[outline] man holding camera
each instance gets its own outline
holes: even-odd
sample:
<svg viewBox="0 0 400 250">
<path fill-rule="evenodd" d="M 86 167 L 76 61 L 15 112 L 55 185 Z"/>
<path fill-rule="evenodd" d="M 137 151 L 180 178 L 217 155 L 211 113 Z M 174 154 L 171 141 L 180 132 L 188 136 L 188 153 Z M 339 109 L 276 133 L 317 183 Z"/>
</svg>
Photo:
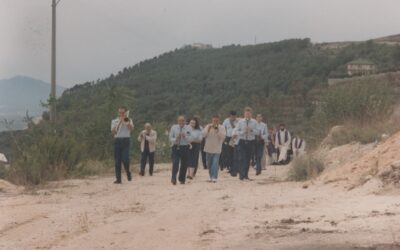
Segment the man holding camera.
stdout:
<svg viewBox="0 0 400 250">
<path fill-rule="evenodd" d="M 224 126 L 220 125 L 220 119 L 218 115 L 214 115 L 212 119 L 212 123 L 207 125 L 203 131 L 203 135 L 205 139 L 205 144 L 204 151 L 206 152 L 206 156 L 207 166 L 209 170 L 210 181 L 216 183 L 218 176 L 219 165 L 219 161 L 223 143 L 225 138 L 226 132 Z"/>
<path fill-rule="evenodd" d="M 139 175 L 144 176 L 145 174 L 145 169 L 147 162 L 148 159 L 149 163 L 149 175 L 151 176 L 153 175 L 154 165 L 154 160 L 156 147 L 157 133 L 156 131 L 152 129 L 152 127 L 150 123 L 146 123 L 144 126 L 144 130 L 140 133 L 138 137 L 138 141 L 140 142 L 141 154 L 140 171 Z"/>
<path fill-rule="evenodd" d="M 134 127 L 132 120 L 128 116 L 129 112 L 125 106 L 121 106 L 118 110 L 119 117 L 111 121 L 111 130 L 112 134 L 115 139 L 114 144 L 115 171 L 116 179 L 115 184 L 121 184 L 121 167 L 122 163 L 123 163 L 127 176 L 128 181 L 131 181 L 132 178 L 130 170 L 129 161 L 130 136 L 130 134 Z"/>
</svg>

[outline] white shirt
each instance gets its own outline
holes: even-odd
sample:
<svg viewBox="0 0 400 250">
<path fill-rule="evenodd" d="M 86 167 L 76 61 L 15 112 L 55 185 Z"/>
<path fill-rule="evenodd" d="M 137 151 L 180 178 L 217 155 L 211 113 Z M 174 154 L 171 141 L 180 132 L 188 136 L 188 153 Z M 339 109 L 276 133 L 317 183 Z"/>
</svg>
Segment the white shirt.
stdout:
<svg viewBox="0 0 400 250">
<path fill-rule="evenodd" d="M 267 143 L 268 141 L 268 130 L 267 125 L 263 122 L 257 122 L 256 124 L 257 134 L 259 137 Z"/>
<path fill-rule="evenodd" d="M 169 136 L 170 142 L 173 145 L 181 145 L 179 146 L 189 145 L 189 144 L 191 140 L 191 134 L 192 130 L 191 126 L 187 125 L 185 125 L 182 127 L 181 128 L 179 124 L 176 124 L 171 127 L 171 128 Z M 179 135 L 181 135 L 179 139 L 178 138 Z"/>
<path fill-rule="evenodd" d="M 231 118 L 226 118 L 223 123 L 222 125 L 225 127 L 226 132 L 226 136 L 228 137 L 232 137 L 233 130 L 236 126 L 237 128 L 238 121 L 236 118 L 232 123 L 230 119 Z M 233 123 L 233 128 L 232 126 Z"/>
<path fill-rule="evenodd" d="M 131 119 L 129 119 L 129 122 L 124 122 L 124 121 L 120 123 L 120 119 L 119 118 L 115 118 L 117 119 L 112 120 L 111 125 L 111 130 L 112 132 L 115 128 L 117 131 L 117 132 L 114 136 L 114 138 L 130 138 L 131 131 L 129 130 L 128 125 L 129 123 L 132 127 L 133 130 L 133 123 Z M 118 126 L 119 124 L 119 128 Z"/>
<path fill-rule="evenodd" d="M 237 131 L 240 140 L 249 140 L 247 141 L 255 140 L 255 136 L 257 131 L 256 125 L 257 123 L 255 119 L 250 119 L 248 120 L 244 118 L 242 119 L 240 119 L 237 126 L 238 127 Z"/>
</svg>

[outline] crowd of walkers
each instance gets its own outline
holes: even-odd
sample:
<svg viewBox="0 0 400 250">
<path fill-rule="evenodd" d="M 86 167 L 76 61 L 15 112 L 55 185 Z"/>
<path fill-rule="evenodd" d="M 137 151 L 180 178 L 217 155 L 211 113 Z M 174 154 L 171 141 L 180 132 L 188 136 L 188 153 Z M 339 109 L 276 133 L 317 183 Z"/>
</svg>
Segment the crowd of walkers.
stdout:
<svg viewBox="0 0 400 250">
<path fill-rule="evenodd" d="M 248 107 L 244 109 L 243 117 L 239 117 L 235 111 L 231 111 L 228 117 L 221 123 L 219 115 L 214 115 L 209 124 L 202 127 L 197 116 L 187 120 L 184 116 L 178 116 L 176 124 L 172 126 L 168 132 L 169 141 L 171 145 L 172 171 L 171 181 L 173 185 L 186 183 L 186 179 L 193 179 L 197 172 L 201 155 L 203 168 L 208 170 L 210 182 L 217 182 L 219 171 L 227 170 L 232 177 L 238 177 L 241 181 L 250 180 L 249 173 L 251 167 L 255 168 L 255 174 L 260 175 L 267 165 L 280 164 L 287 164 L 292 157 L 297 157 L 305 152 L 305 141 L 287 130 L 284 124 L 280 124 L 278 128 L 269 127 L 263 120 L 263 116 L 259 113 L 253 119 L 253 110 Z M 115 161 L 116 183 L 121 183 L 121 165 L 123 164 L 129 180 L 131 180 L 131 174 L 129 170 L 129 139 L 133 126 L 132 120 L 127 117 L 127 110 L 124 106 L 119 111 L 119 117 L 111 122 L 111 130 L 115 140 L 114 149 Z M 138 139 L 141 151 L 140 175 L 144 176 L 147 162 L 149 162 L 149 174 L 153 175 L 157 135 L 156 131 L 152 129 L 151 124 L 146 123 L 143 131 L 139 133 Z"/>
</svg>

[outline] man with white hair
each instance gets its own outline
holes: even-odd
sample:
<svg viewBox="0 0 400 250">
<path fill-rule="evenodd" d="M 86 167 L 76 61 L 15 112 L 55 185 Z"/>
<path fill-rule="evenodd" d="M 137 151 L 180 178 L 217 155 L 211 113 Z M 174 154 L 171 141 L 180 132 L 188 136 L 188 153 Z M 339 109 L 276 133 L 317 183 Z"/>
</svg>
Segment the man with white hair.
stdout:
<svg viewBox="0 0 400 250">
<path fill-rule="evenodd" d="M 149 175 L 151 176 L 153 175 L 154 165 L 154 160 L 156 147 L 157 133 L 156 131 L 152 129 L 152 125 L 150 123 L 146 123 L 144 126 L 144 130 L 140 133 L 138 137 L 138 141 L 140 142 L 141 154 L 140 175 L 143 176 L 145 175 L 145 168 L 147 163 L 147 159 L 149 162 Z"/>
</svg>

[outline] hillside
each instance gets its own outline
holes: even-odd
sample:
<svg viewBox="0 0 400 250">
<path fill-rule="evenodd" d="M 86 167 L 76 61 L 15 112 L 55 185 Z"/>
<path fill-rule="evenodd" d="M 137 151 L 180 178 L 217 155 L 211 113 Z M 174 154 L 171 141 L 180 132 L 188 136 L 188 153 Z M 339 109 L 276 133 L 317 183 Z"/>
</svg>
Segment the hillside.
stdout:
<svg viewBox="0 0 400 250">
<path fill-rule="evenodd" d="M 26 76 L 16 76 L 9 79 L 0 80 L 0 120 L 6 119 L 11 120 L 15 120 L 16 129 L 21 128 L 22 124 L 21 123 L 22 118 L 26 115 L 27 110 L 31 116 L 39 115 L 45 110 L 41 105 L 41 101 L 46 102 L 49 96 L 50 86 L 48 83 Z M 58 85 L 57 92 L 60 97 L 65 88 Z M 0 132 L 2 128 L 0 124 Z"/>
<path fill-rule="evenodd" d="M 171 122 L 177 114 L 198 115 L 205 118 L 209 117 L 214 113 L 226 114 L 231 109 L 239 110 L 246 105 L 254 106 L 257 112 L 263 112 L 272 124 L 283 122 L 299 126 L 307 117 L 304 113 L 309 104 L 310 90 L 326 86 L 327 79 L 332 74 L 343 75 L 346 63 L 357 58 L 368 58 L 379 65 L 379 69 L 389 71 L 400 67 L 400 48 L 367 42 L 337 50 L 325 50 L 305 39 L 293 39 L 279 42 L 249 46 L 238 46 L 234 45 L 216 49 L 201 50 L 188 48 L 172 51 L 122 70 L 106 79 L 75 86 L 65 93 L 60 100 L 58 110 L 67 112 L 69 117 L 75 115 L 86 115 L 82 108 L 91 113 L 107 113 L 110 119 L 115 113 L 107 108 L 122 103 L 127 103 L 139 123 L 146 121 Z M 80 110 L 79 114 L 71 114 L 71 110 Z"/>
</svg>

